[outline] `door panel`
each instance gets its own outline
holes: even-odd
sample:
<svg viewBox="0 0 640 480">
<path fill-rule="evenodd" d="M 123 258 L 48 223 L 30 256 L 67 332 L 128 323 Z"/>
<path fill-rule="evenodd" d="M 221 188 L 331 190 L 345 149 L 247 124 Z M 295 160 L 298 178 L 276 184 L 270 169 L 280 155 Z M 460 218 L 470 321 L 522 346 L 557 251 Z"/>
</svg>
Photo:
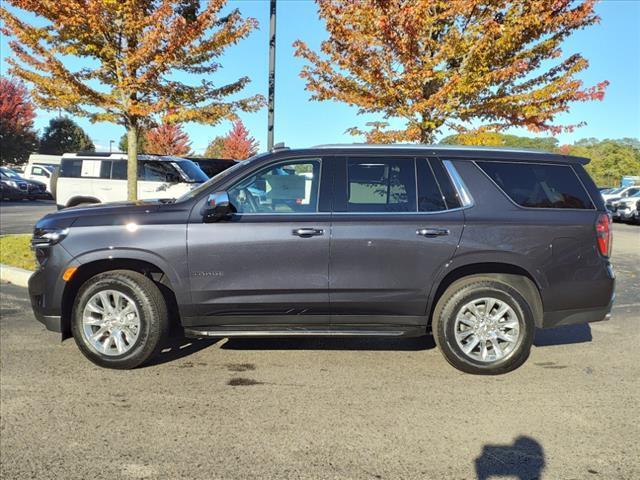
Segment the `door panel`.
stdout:
<svg viewBox="0 0 640 480">
<path fill-rule="evenodd" d="M 447 209 L 445 196 L 440 190 L 433 174 L 425 159 L 365 156 L 335 159 L 335 210 L 332 220 L 332 230 L 329 290 L 333 324 L 391 322 L 402 324 L 413 324 L 426 314 L 427 302 L 432 280 L 453 256 L 462 234 L 464 215 L 460 209 Z M 437 194 L 427 195 L 427 188 L 433 188 Z M 375 319 L 376 315 L 396 318 Z M 426 179 L 425 164 L 429 175 Z"/>
<path fill-rule="evenodd" d="M 425 315 L 428 295 L 431 287 L 431 280 L 442 267 L 452 258 L 462 233 L 463 215 L 461 211 L 437 214 L 395 215 L 359 215 L 337 214 L 333 217 L 329 289 L 333 315 L 396 315 L 419 316 Z M 423 229 L 446 230 L 448 235 L 426 236 L 416 233 Z M 375 318 L 365 317 L 360 320 L 364 323 L 375 323 Z M 333 323 L 339 323 L 339 318 L 333 317 Z"/>
<path fill-rule="evenodd" d="M 207 326 L 261 324 L 274 324 L 274 317 L 280 325 L 328 325 L 330 321 L 328 286 L 329 245 L 331 225 L 329 212 L 318 213 L 321 162 L 318 158 L 309 160 L 278 162 L 246 177 L 227 190 L 231 203 L 238 211 L 230 220 L 208 224 L 197 222 L 190 223 L 188 229 L 188 259 L 191 278 L 192 301 L 191 318 L 186 321 L 191 325 Z"/>
</svg>

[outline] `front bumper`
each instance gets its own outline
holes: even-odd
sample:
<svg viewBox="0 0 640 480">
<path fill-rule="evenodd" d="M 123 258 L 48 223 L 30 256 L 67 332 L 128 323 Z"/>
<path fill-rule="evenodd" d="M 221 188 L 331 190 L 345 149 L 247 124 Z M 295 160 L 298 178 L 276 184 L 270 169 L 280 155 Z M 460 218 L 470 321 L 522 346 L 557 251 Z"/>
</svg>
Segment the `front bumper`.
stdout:
<svg viewBox="0 0 640 480">
<path fill-rule="evenodd" d="M 65 333 L 68 328 L 68 319 L 64 320 L 62 311 L 63 299 L 66 282 L 62 279 L 62 275 L 66 268 L 76 263 L 67 251 L 58 244 L 51 247 L 45 264 L 30 276 L 28 283 L 28 291 L 35 318 L 49 330 L 61 333 Z"/>
</svg>

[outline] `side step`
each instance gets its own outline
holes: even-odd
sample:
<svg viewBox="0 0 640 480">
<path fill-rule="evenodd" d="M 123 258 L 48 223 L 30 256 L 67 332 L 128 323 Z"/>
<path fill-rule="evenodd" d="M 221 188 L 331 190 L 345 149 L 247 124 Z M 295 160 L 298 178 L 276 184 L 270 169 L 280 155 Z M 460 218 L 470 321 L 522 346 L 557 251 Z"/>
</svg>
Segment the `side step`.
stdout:
<svg viewBox="0 0 640 480">
<path fill-rule="evenodd" d="M 351 337 L 355 336 L 372 337 L 387 337 L 418 336 L 424 334 L 424 329 L 418 329 L 411 327 L 404 329 L 384 327 L 371 329 L 372 328 L 346 328 L 294 327 L 266 328 L 263 326 L 252 328 L 230 328 L 222 327 L 200 328 L 196 329 L 192 328 L 184 328 L 185 337 L 291 337 L 295 336 L 300 337 Z"/>
</svg>

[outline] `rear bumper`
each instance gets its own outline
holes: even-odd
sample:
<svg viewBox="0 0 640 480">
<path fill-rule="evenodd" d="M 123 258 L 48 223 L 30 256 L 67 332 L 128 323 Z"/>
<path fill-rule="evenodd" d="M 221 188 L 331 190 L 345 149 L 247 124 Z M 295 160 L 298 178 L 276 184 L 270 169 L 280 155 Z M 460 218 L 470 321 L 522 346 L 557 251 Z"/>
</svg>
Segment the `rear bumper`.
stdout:
<svg viewBox="0 0 640 480">
<path fill-rule="evenodd" d="M 549 312 L 544 313 L 542 328 L 552 328 L 560 326 L 571 325 L 586 323 L 596 322 L 610 319 L 610 314 L 613 304 L 613 298 L 611 302 L 608 306 L 602 308 L 588 309 L 568 310 Z"/>
</svg>

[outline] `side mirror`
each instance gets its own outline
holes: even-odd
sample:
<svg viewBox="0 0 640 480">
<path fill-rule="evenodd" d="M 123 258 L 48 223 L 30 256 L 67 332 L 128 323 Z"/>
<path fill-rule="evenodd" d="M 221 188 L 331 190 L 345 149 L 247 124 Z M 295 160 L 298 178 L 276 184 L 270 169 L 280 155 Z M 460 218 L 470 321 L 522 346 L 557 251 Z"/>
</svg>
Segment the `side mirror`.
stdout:
<svg viewBox="0 0 640 480">
<path fill-rule="evenodd" d="M 209 195 L 209 196 L 203 210 L 203 223 L 212 223 L 229 218 L 232 214 L 236 213 L 236 210 L 231 203 L 227 191 L 220 191 Z"/>
</svg>

